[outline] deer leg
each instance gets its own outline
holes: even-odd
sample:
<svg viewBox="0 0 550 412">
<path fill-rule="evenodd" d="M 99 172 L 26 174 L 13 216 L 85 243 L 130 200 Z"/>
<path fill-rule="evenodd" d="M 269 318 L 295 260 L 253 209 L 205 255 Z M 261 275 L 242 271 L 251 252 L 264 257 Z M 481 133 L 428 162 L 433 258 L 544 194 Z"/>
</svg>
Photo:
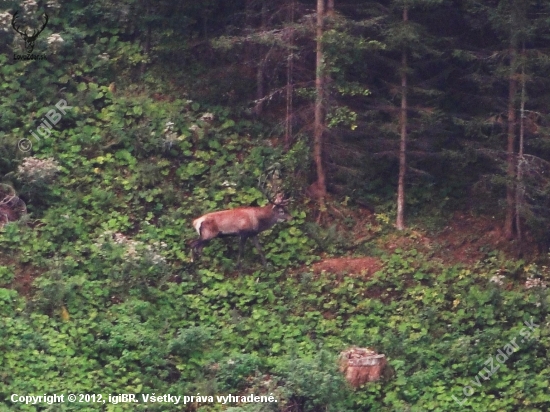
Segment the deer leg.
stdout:
<svg viewBox="0 0 550 412">
<path fill-rule="evenodd" d="M 197 250 L 198 244 L 200 241 L 201 240 L 196 240 L 192 242 L 191 241 L 191 246 L 192 256 L 191 261 L 193 262 L 198 259 L 198 254 Z"/>
<path fill-rule="evenodd" d="M 258 251 L 261 257 L 263 265 L 265 268 L 267 265 L 267 263 L 262 249 L 258 239 L 257 236 L 252 237 L 252 239 L 254 245 Z"/>
<path fill-rule="evenodd" d="M 192 261 L 194 262 L 201 255 L 202 251 L 202 250 L 208 241 L 208 240 L 197 239 L 191 243 L 192 253 Z"/>
<path fill-rule="evenodd" d="M 242 254 L 243 256 L 244 247 L 247 237 L 248 236 L 241 235 L 239 239 L 239 251 L 237 263 L 237 268 L 239 268 L 241 267 L 240 262 Z"/>
</svg>

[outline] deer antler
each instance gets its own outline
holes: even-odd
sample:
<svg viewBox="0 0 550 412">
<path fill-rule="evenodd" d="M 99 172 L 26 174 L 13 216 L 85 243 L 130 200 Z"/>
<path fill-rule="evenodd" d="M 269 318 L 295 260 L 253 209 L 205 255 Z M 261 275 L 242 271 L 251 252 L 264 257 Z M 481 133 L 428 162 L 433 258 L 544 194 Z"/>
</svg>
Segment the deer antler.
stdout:
<svg viewBox="0 0 550 412">
<path fill-rule="evenodd" d="M 285 199 L 283 194 L 282 193 L 278 193 L 275 199 L 272 203 L 275 205 L 280 206 L 286 206 L 289 204 L 290 200 L 291 199 Z"/>
<path fill-rule="evenodd" d="M 265 174 L 259 177 L 259 189 L 266 197 L 271 204 L 281 206 L 286 206 L 291 199 L 284 199 L 284 195 L 280 191 L 280 187 L 282 179 L 281 176 L 281 164 L 277 162 L 272 165 L 268 167 Z M 275 195 L 275 199 L 273 196 L 270 196 L 270 192 Z"/>
</svg>

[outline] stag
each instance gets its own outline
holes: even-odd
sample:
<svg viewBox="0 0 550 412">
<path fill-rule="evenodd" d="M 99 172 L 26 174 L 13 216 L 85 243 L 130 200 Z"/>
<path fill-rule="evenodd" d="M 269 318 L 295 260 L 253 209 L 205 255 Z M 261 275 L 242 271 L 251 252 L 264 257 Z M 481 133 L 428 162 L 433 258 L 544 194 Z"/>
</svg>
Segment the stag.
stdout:
<svg viewBox="0 0 550 412">
<path fill-rule="evenodd" d="M 269 202 L 266 206 L 260 207 L 241 207 L 233 209 L 208 213 L 198 218 L 193 221 L 193 225 L 200 238 L 192 242 L 191 246 L 194 260 L 200 255 L 204 246 L 211 240 L 218 237 L 237 236 L 240 238 L 239 243 L 239 253 L 236 267 L 240 267 L 240 262 L 246 240 L 250 237 L 261 257 L 264 268 L 267 263 L 263 252 L 257 237 L 258 234 L 272 227 L 277 223 L 291 220 L 292 218 L 286 208 L 290 199 L 284 199 L 283 194 L 278 194 L 274 200 L 267 195 Z"/>
<path fill-rule="evenodd" d="M 43 31 L 46 26 L 48 22 L 48 15 L 44 12 L 45 19 L 44 23 L 40 29 L 34 29 L 31 35 L 27 34 L 27 31 L 21 31 L 17 25 L 16 27 L 16 22 L 18 11 L 16 11 L 13 15 L 11 24 L 14 30 L 22 36 L 25 42 L 25 46 L 26 52 L 30 54 L 33 51 L 35 42 L 39 34 Z"/>
</svg>

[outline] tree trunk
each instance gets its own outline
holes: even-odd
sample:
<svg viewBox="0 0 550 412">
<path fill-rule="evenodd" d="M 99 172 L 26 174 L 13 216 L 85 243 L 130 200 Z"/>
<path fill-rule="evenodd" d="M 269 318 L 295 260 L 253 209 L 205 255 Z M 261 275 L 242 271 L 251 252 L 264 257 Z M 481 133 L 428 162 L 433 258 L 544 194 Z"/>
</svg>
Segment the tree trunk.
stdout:
<svg viewBox="0 0 550 412">
<path fill-rule="evenodd" d="M 401 106 L 399 124 L 400 122 L 400 140 L 399 163 L 398 189 L 397 194 L 397 217 L 396 226 L 398 230 L 403 230 L 405 227 L 404 219 L 405 197 L 406 156 L 407 130 L 407 53 L 405 49 L 402 54 L 401 81 Z M 403 11 L 403 21 L 408 22 L 408 10 L 406 6 Z"/>
<path fill-rule="evenodd" d="M 265 95 L 264 87 L 265 69 L 267 62 L 269 52 L 264 57 L 260 58 L 257 69 L 256 76 L 256 81 L 257 85 L 256 96 L 257 101 L 255 106 L 254 111 L 257 116 L 261 116 L 263 112 L 263 105 L 264 107 L 263 99 Z M 265 2 L 263 2 L 261 12 L 261 25 L 260 29 L 263 34 L 266 30 L 267 9 Z M 260 54 L 262 49 L 260 45 Z"/>
<path fill-rule="evenodd" d="M 325 210 L 324 200 L 326 193 L 325 171 L 323 165 L 323 144 L 324 118 L 324 98 L 325 87 L 324 82 L 325 78 L 324 61 L 322 41 L 324 17 L 325 12 L 324 7 L 325 0 L 317 0 L 317 24 L 316 37 L 317 41 L 316 58 L 316 79 L 315 83 L 316 87 L 315 115 L 314 124 L 314 141 L 313 154 L 316 167 L 317 176 L 318 198 L 321 212 Z"/>
<path fill-rule="evenodd" d="M 516 170 L 515 147 L 515 139 L 516 119 L 515 102 L 517 91 L 517 78 L 516 74 L 517 54 L 517 46 L 512 42 L 510 49 L 510 66 L 509 89 L 508 112 L 507 121 L 508 125 L 507 140 L 507 194 L 506 199 L 507 203 L 505 224 L 504 231 L 505 237 L 509 240 L 514 239 L 514 222 L 516 208 L 515 201 L 515 188 Z"/>
<path fill-rule="evenodd" d="M 327 11 L 326 15 L 331 17 L 334 16 L 334 0 L 327 0 Z"/>
<path fill-rule="evenodd" d="M 151 46 L 151 38 L 152 34 L 151 23 L 146 20 L 147 22 L 146 37 L 144 47 L 144 53 L 148 60 L 150 56 L 149 57 Z M 147 65 L 146 61 L 142 61 L 140 67 L 140 73 L 142 77 L 145 73 Z M 147 18 L 150 15 L 149 2 L 146 3 L 146 8 L 145 13 Z"/>
<path fill-rule="evenodd" d="M 257 85 L 256 89 L 256 100 L 257 98 L 256 104 L 254 108 L 254 112 L 256 116 L 261 116 L 263 111 L 263 98 L 265 97 L 264 92 L 264 79 L 265 59 L 261 58 L 257 68 L 256 77 L 256 81 Z"/>
<path fill-rule="evenodd" d="M 522 237 L 521 218 L 522 208 L 524 200 L 523 168 L 524 160 L 524 145 L 525 123 L 525 105 L 526 95 L 525 72 L 525 61 L 522 62 L 521 87 L 520 118 L 519 148 L 518 151 L 517 173 L 516 202 L 515 221 L 517 238 L 521 248 Z M 525 57 L 525 46 L 523 46 L 523 60 Z"/>
<path fill-rule="evenodd" d="M 286 111 L 285 126 L 284 147 L 286 152 L 290 149 L 292 138 L 293 102 L 293 86 L 292 82 L 293 70 L 293 55 L 294 37 L 293 28 L 290 28 L 291 32 L 290 32 L 288 49 L 287 64 L 287 75 L 286 98 Z M 290 4 L 288 20 L 291 25 L 294 21 L 294 0 L 291 0 L 291 4 Z"/>
</svg>

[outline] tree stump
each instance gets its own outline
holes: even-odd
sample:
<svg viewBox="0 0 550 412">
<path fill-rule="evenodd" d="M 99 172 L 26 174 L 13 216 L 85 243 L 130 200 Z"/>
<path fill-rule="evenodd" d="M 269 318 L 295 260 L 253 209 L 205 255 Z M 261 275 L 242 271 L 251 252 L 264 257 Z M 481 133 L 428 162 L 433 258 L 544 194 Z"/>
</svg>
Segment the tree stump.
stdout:
<svg viewBox="0 0 550 412">
<path fill-rule="evenodd" d="M 384 354 L 378 354 L 373 350 L 369 348 L 363 348 L 353 347 L 340 353 L 340 371 L 345 374 L 346 380 L 355 388 L 356 388 L 366 383 L 379 380 L 382 372 L 387 362 Z"/>
<path fill-rule="evenodd" d="M 26 212 L 26 206 L 24 202 L 16 195 L 14 189 L 10 186 L 6 184 L 0 184 L 0 228 L 7 224 L 7 223 L 19 220 Z"/>
</svg>

